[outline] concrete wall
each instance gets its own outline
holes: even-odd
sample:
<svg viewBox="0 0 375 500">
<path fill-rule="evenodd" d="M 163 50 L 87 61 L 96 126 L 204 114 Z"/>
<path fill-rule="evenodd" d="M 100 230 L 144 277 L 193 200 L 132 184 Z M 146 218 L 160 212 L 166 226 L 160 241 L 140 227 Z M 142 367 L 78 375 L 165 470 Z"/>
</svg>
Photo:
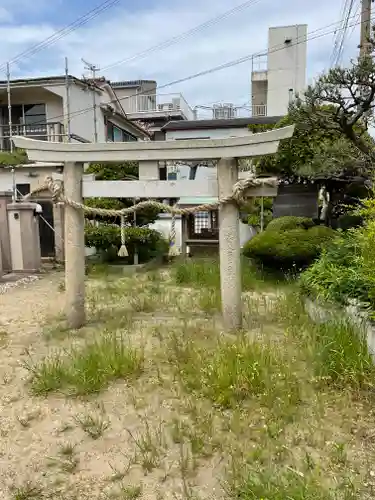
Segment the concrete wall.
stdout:
<svg viewBox="0 0 375 500">
<path fill-rule="evenodd" d="M 293 92 L 302 92 L 306 85 L 306 58 L 307 46 L 306 42 L 307 30 L 307 25 L 295 25 L 291 26 L 269 28 L 268 45 L 268 88 L 267 111 L 268 116 L 280 116 L 287 113 L 289 100 L 289 89 L 293 89 Z M 285 45 L 285 39 L 290 39 L 291 43 Z M 273 51 L 274 49 L 282 46 L 281 50 Z"/>
<path fill-rule="evenodd" d="M 267 106 L 267 93 L 268 84 L 267 80 L 259 81 L 257 81 L 253 79 L 252 82 L 252 105 L 254 109 L 253 110 L 253 117 L 256 113 L 256 106 Z M 271 116 L 269 113 L 268 114 Z"/>
</svg>

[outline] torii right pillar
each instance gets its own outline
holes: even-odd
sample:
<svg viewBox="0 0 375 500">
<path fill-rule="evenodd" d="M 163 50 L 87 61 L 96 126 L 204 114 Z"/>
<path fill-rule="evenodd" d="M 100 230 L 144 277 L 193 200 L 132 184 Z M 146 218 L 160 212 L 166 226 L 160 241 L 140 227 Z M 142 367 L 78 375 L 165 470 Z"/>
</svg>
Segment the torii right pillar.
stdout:
<svg viewBox="0 0 375 500">
<path fill-rule="evenodd" d="M 224 327 L 230 331 L 239 330 L 242 326 L 242 295 L 241 272 L 240 247 L 239 220 L 239 210 L 237 205 L 234 201 L 219 206 L 219 244 L 220 266 L 221 298 Z M 218 180 L 219 200 L 231 195 L 232 193 L 234 184 L 238 181 L 238 163 L 236 158 L 222 158 L 218 163 L 217 170 Z"/>
</svg>

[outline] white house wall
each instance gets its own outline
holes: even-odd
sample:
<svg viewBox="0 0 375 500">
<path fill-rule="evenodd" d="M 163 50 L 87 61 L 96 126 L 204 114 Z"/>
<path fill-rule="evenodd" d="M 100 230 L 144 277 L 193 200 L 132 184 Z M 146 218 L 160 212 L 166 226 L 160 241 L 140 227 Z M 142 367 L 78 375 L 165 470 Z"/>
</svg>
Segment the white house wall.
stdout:
<svg viewBox="0 0 375 500">
<path fill-rule="evenodd" d="M 20 169 L 16 169 L 15 174 L 15 178 L 16 184 L 30 184 L 31 191 L 41 186 L 45 183 L 45 179 L 47 175 L 51 175 L 52 172 L 56 171 L 55 167 L 50 169 L 33 167 L 30 169 L 25 168 Z M 0 169 L 0 192 L 13 191 L 13 178 L 12 174 L 11 169 Z M 32 177 L 28 176 L 30 171 L 32 171 Z"/>
<path fill-rule="evenodd" d="M 71 116 L 70 123 L 70 130 L 72 134 L 75 134 L 91 142 L 94 142 L 94 122 L 93 99 L 93 91 L 80 85 L 72 83 L 69 90 L 70 94 L 70 112 Z M 105 133 L 104 119 L 103 114 L 99 106 L 102 98 L 97 93 L 97 119 L 98 141 L 103 143 L 106 140 Z M 66 90 L 64 85 L 53 85 L 44 87 L 65 100 Z M 61 118 L 53 121 L 64 121 L 64 109 L 60 109 Z"/>
</svg>

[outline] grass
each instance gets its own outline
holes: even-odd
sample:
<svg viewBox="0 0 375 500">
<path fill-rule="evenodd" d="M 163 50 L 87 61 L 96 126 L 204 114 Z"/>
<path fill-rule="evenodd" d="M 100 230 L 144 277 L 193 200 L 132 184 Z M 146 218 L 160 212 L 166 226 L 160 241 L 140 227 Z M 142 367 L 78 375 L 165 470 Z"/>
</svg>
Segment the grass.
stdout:
<svg viewBox="0 0 375 500">
<path fill-rule="evenodd" d="M 30 482 L 26 482 L 24 485 L 12 488 L 12 500 L 40 500 L 42 497 L 42 489 L 38 486 Z"/>
<path fill-rule="evenodd" d="M 69 443 L 65 443 L 60 445 L 57 457 L 49 457 L 49 467 L 58 467 L 62 472 L 67 473 L 74 473 L 79 465 L 79 459 L 76 454 L 76 449 L 75 445 Z"/>
<path fill-rule="evenodd" d="M 63 355 L 59 354 L 53 355 L 34 365 L 29 364 L 27 367 L 31 373 L 31 388 L 35 394 L 42 395 L 52 391 L 65 391 L 73 395 L 83 395 L 98 392 L 107 386 L 112 381 L 117 379 L 138 377 L 142 373 L 144 358 L 142 350 L 138 350 L 127 346 L 123 338 L 107 332 L 93 341 L 86 342 L 83 347 L 72 347 Z"/>
<path fill-rule="evenodd" d="M 313 360 L 316 376 L 327 379 L 336 386 L 342 388 L 350 386 L 354 389 L 369 387 L 373 388 L 375 380 L 375 368 L 370 354 L 369 354 L 364 332 L 349 322 L 341 318 L 337 318 L 326 323 L 313 328 L 311 334 L 313 337 Z"/>
<path fill-rule="evenodd" d="M 196 260 L 187 260 L 183 262 L 177 262 L 174 267 L 174 278 L 177 284 L 186 286 L 220 288 L 220 276 L 218 259 L 198 259 Z M 248 290 L 261 289 L 271 285 L 279 285 L 286 280 L 283 276 L 270 275 L 264 271 L 259 270 L 252 262 L 243 257 L 241 270 L 242 278 L 242 286 L 244 291 Z"/>
<path fill-rule="evenodd" d="M 167 445 L 163 427 L 160 422 L 156 428 L 151 427 L 146 419 L 144 422 L 144 429 L 136 434 L 128 430 L 129 436 L 136 446 L 136 450 L 134 458 L 134 462 L 140 464 L 145 474 L 149 473 L 154 469 L 160 467 L 162 458 L 164 456 Z"/>
<path fill-rule="evenodd" d="M 109 421 L 104 419 L 103 415 L 98 415 L 95 413 L 88 413 L 86 414 L 77 416 L 76 419 L 77 422 L 81 427 L 91 438 L 95 440 L 102 436 L 104 432 L 110 425 Z"/>
<path fill-rule="evenodd" d="M 123 486 L 120 491 L 119 494 L 119 499 L 124 500 L 135 500 L 141 497 L 142 495 L 142 487 L 140 486 Z"/>
<path fill-rule="evenodd" d="M 296 403 L 298 402 L 298 382 L 293 373 L 285 369 L 285 360 L 271 345 L 252 341 L 243 336 L 234 341 L 222 340 L 211 346 L 197 347 L 193 340 L 181 341 L 172 344 L 173 355 L 171 359 L 184 386 L 189 391 L 193 391 L 208 398 L 214 403 L 225 408 L 234 407 L 243 401 L 254 396 L 272 400 L 286 394 Z"/>
<path fill-rule="evenodd" d="M 323 487 L 321 478 L 315 478 L 311 475 L 307 475 L 297 470 L 266 470 L 268 469 L 258 470 L 254 469 L 248 471 L 237 484 L 233 485 L 229 488 L 229 497 L 238 500 L 257 500 L 261 499 L 268 500 L 332 500 L 336 497 L 328 489 Z M 354 499 L 356 498 L 345 493 L 345 500 Z"/>
<path fill-rule="evenodd" d="M 281 282 L 282 290 L 251 267 L 245 270 L 246 289 L 256 292 L 244 295 L 245 329 L 232 335 L 222 331 L 217 315 L 220 305 L 218 269 L 214 261 L 192 261 L 176 264 L 161 277 L 156 271 L 130 278 L 109 279 L 103 270 L 89 290 L 89 311 L 96 319 L 81 337 L 69 336 L 62 348 L 55 337 L 58 350 L 39 362 L 29 364 L 32 392 L 38 395 L 48 395 L 52 390 L 83 397 L 69 400 L 79 426 L 69 431 L 69 440 L 80 445 L 80 451 L 110 466 L 114 474 L 103 473 L 103 484 L 98 476 L 91 476 L 102 485 L 99 497 L 126 500 L 146 497 L 150 492 L 157 498 L 172 498 L 184 500 L 220 498 L 242 500 L 368 500 L 375 497 L 375 475 L 372 471 L 375 458 L 373 394 L 374 369 L 362 333 L 338 317 L 322 325 L 313 324 L 306 314 L 303 303 L 293 287 Z M 72 443 L 62 443 L 52 454 L 53 471 L 73 483 L 80 481 L 78 454 Z M 91 409 L 82 413 L 82 400 Z M 104 403 L 109 416 L 99 409 Z M 26 418 L 24 434 L 30 432 Z M 61 420 L 71 421 L 71 412 Z M 105 440 L 109 422 L 112 431 Z M 111 385 L 122 378 L 126 383 Z M 51 405 L 56 398 L 49 398 L 46 403 Z M 90 437 L 82 440 L 82 430 Z M 82 474 L 87 472 L 82 461 Z M 94 400 L 100 401 L 96 410 Z"/>
</svg>

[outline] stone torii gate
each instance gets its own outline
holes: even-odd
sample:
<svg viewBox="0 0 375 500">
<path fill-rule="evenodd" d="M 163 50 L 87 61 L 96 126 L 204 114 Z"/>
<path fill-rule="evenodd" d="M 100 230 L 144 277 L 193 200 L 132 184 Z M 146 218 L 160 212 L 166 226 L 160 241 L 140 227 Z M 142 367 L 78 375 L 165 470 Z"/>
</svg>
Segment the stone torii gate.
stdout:
<svg viewBox="0 0 375 500">
<path fill-rule="evenodd" d="M 84 197 L 179 198 L 183 196 L 206 197 L 218 197 L 220 201 L 231 196 L 234 186 L 239 186 L 238 159 L 254 157 L 276 153 L 280 140 L 293 136 L 294 125 L 279 129 L 240 137 L 220 139 L 201 139 L 165 141 L 143 141 L 126 143 L 58 143 L 35 140 L 23 137 L 13 137 L 15 147 L 26 150 L 29 159 L 33 161 L 54 162 L 64 162 L 63 184 L 65 198 L 81 205 Z M 239 208 L 233 200 L 219 205 L 219 243 L 221 294 L 224 325 L 229 330 L 236 330 L 242 326 L 241 278 L 239 228 Z M 81 328 L 85 322 L 85 258 L 84 235 L 84 211 L 65 203 L 65 254 L 66 312 L 68 324 L 71 328 Z M 159 181 L 158 161 L 177 161 L 217 160 L 217 183 L 211 180 L 206 182 L 186 180 L 174 181 Z M 126 161 L 139 161 L 139 181 L 83 181 L 83 164 L 93 162 L 123 162 Z M 245 196 L 277 196 L 277 181 L 273 178 L 273 183 L 268 181 L 246 190 Z"/>
</svg>

